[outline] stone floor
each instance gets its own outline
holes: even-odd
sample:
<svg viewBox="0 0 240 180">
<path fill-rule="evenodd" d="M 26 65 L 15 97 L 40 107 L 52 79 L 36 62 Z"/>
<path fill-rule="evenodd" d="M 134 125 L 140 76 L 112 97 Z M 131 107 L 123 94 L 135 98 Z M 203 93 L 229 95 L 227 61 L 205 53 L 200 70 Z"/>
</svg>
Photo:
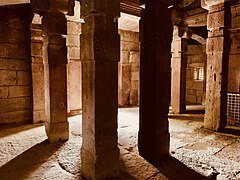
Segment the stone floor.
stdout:
<svg viewBox="0 0 240 180">
<path fill-rule="evenodd" d="M 161 162 L 155 167 L 150 164 L 138 155 L 137 146 L 138 120 L 138 108 L 125 108 L 119 110 L 119 127 L 118 131 L 119 135 L 120 161 L 121 170 L 119 179 L 127 180 L 132 179 L 143 180 L 147 179 L 158 180 L 165 179 L 188 180 L 195 179 L 215 179 L 216 176 L 218 180 L 229 179 L 240 179 L 240 136 L 238 136 L 216 133 L 203 129 L 203 115 L 199 114 L 193 114 L 177 115 L 169 114 L 169 118 L 171 138 L 171 148 L 170 146 L 171 157 Z M 62 143 L 48 144 L 43 125 L 28 125 L 15 128 L 0 129 L 0 180 L 13 180 L 30 179 L 39 180 L 43 179 L 66 180 L 81 179 L 81 163 L 80 158 L 81 136 L 81 116 L 69 117 L 71 135 L 69 141 Z"/>
</svg>

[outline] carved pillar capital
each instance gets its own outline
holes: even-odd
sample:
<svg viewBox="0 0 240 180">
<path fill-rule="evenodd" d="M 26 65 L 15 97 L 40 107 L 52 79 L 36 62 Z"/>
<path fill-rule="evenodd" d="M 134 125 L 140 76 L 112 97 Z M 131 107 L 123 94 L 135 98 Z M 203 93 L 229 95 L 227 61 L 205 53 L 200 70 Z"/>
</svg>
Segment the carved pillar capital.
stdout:
<svg viewBox="0 0 240 180">
<path fill-rule="evenodd" d="M 201 7 L 204 9 L 209 10 L 211 6 L 219 5 L 220 4 L 224 3 L 228 1 L 232 1 L 230 0 L 201 0 Z"/>
<path fill-rule="evenodd" d="M 189 27 L 183 26 L 185 27 L 178 27 L 178 36 L 181 38 L 190 39 L 192 35 L 192 31 Z"/>
<path fill-rule="evenodd" d="M 190 39 L 192 36 L 192 31 L 189 27 L 183 26 L 184 27 L 174 26 L 173 37 L 173 39 L 180 39 L 178 38 L 186 39 Z"/>
<path fill-rule="evenodd" d="M 64 13 L 62 14 L 72 15 L 70 16 L 74 15 L 74 12 L 75 0 L 32 0 L 32 6 L 33 12 L 41 15 L 45 12 L 50 11 L 56 11 Z"/>
</svg>

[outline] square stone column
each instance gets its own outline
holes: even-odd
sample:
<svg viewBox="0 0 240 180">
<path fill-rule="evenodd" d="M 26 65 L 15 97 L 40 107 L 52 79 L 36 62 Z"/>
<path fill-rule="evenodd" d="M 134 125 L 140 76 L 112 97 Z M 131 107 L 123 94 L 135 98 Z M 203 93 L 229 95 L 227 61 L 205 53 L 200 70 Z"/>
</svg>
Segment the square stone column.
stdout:
<svg viewBox="0 0 240 180">
<path fill-rule="evenodd" d="M 172 58 L 171 65 L 172 69 L 171 84 L 171 100 L 172 112 L 176 114 L 183 113 L 186 111 L 186 74 L 187 58 L 186 54 L 187 50 L 187 36 L 183 34 L 188 32 L 183 27 L 179 27 L 175 26 L 174 29 L 173 35 L 172 50 Z"/>
<path fill-rule="evenodd" d="M 82 26 L 82 32 L 80 39 L 81 49 L 80 49 L 82 65 L 82 77 L 83 87 L 82 92 L 83 96 L 82 98 L 83 102 L 82 134 L 81 162 L 82 174 L 86 179 L 102 180 L 107 179 L 114 179 L 118 177 L 119 171 L 119 150 L 117 145 L 118 141 L 117 127 L 118 87 L 118 64 L 120 57 L 120 37 L 118 33 L 118 24 L 117 19 L 119 16 L 120 2 L 117 0 L 83 0 L 81 3 L 81 16 L 85 22 Z"/>
<path fill-rule="evenodd" d="M 151 163 L 155 164 L 165 157 L 169 155 L 169 146 L 170 138 L 168 126 L 168 116 L 171 90 L 170 86 L 171 76 L 171 46 L 173 30 L 171 18 L 171 10 L 168 8 L 170 4 L 166 4 L 165 1 L 153 1 L 146 1 L 145 8 L 142 12 L 140 23 L 140 40 L 141 44 L 140 61 L 140 125 L 138 141 L 139 154 Z"/>
<path fill-rule="evenodd" d="M 67 22 L 64 14 L 60 12 L 48 11 L 44 13 L 42 20 L 43 34 L 44 39 L 43 46 L 44 75 L 45 95 L 46 127 L 45 125 L 47 135 L 50 142 L 56 142 L 60 140 L 67 140 L 69 136 L 69 129 L 67 117 L 67 76 L 66 71 L 67 57 L 67 53 L 66 40 L 65 36 L 67 33 Z"/>
<path fill-rule="evenodd" d="M 45 103 L 44 84 L 44 75 L 43 54 L 42 50 L 43 44 L 42 29 L 40 24 L 31 24 L 31 64 L 32 80 L 33 100 L 33 123 L 45 122 L 46 117 L 45 114 Z"/>
<path fill-rule="evenodd" d="M 226 18 L 231 16 L 229 8 L 226 3 L 221 3 L 209 7 L 209 10 L 207 20 L 207 27 L 209 31 L 208 38 L 206 43 L 207 63 L 207 69 L 206 90 L 205 113 L 204 126 L 209 129 L 217 131 L 224 129 L 227 123 L 226 109 L 227 103 L 227 93 L 228 81 L 227 83 L 228 75 L 228 66 L 230 47 L 229 34 L 228 27 L 231 20 Z"/>
</svg>

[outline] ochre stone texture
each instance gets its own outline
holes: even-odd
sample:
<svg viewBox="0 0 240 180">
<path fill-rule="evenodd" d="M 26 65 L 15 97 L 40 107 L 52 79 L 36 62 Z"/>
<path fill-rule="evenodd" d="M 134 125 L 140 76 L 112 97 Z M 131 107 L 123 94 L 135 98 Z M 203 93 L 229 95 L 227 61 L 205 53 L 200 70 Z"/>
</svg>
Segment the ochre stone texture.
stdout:
<svg viewBox="0 0 240 180">
<path fill-rule="evenodd" d="M 134 32 L 122 30 L 118 30 L 121 38 L 121 53 L 120 51 L 121 56 L 119 64 L 118 83 L 118 100 L 119 106 L 131 106 L 138 105 L 139 103 L 139 85 L 140 73 L 139 75 L 140 67 L 140 53 L 139 34 L 138 32 Z"/>
<path fill-rule="evenodd" d="M 204 102 L 205 96 L 205 87 L 206 82 L 205 80 L 206 78 L 205 75 L 203 80 L 194 80 L 194 69 L 197 68 L 203 68 L 205 72 L 206 70 L 206 51 L 205 53 L 206 46 L 204 45 L 188 45 L 187 52 L 187 60 L 186 79 L 186 102 L 189 104 L 201 104 Z"/>
<path fill-rule="evenodd" d="M 176 114 L 180 113 L 184 113 L 186 110 L 186 96 L 185 98 L 186 90 L 186 70 L 187 58 L 186 54 L 187 50 L 187 37 L 182 36 L 183 27 L 179 27 L 175 26 L 174 28 L 173 35 L 173 39 L 171 47 L 172 58 L 171 61 L 171 100 L 172 112 Z"/>
<path fill-rule="evenodd" d="M 85 22 L 82 26 L 82 33 L 80 39 L 81 47 L 80 49 L 82 65 L 83 99 L 82 126 L 82 133 L 81 162 L 82 175 L 87 179 L 99 180 L 108 179 L 116 179 L 119 174 L 119 159 L 118 138 L 117 129 L 118 85 L 118 63 L 120 59 L 120 36 L 118 33 L 118 24 L 116 20 L 119 16 L 120 1 L 116 0 L 85 0 L 80 2 L 81 4 L 81 16 Z"/>
<path fill-rule="evenodd" d="M 80 42 L 81 24 L 80 22 L 72 21 L 68 20 L 67 25 L 67 35 L 66 40 L 68 51 L 68 55 L 67 76 L 67 87 L 68 107 L 68 113 L 74 114 L 78 114 L 82 108 L 82 85 L 81 71 L 80 50 Z"/>
<path fill-rule="evenodd" d="M 45 126 L 48 139 L 51 143 L 54 142 L 67 140 L 69 137 L 69 130 L 67 118 L 67 66 L 66 68 L 67 60 L 67 52 L 66 39 L 64 35 L 68 34 L 67 33 L 67 21 L 65 16 L 63 13 L 56 11 L 50 11 L 45 13 L 42 19 L 43 35 L 44 39 L 43 48 L 44 76 L 45 99 L 45 103 L 46 119 Z"/>
<path fill-rule="evenodd" d="M 32 108 L 31 104 L 32 100 L 31 95 L 31 79 L 30 75 L 31 69 L 30 38 L 30 9 L 30 5 L 19 5 L 19 6 L 10 8 L 4 7 L 0 7 L 0 74 L 0 125 L 8 123 L 21 123 L 30 122 L 32 119 Z"/>
<path fill-rule="evenodd" d="M 230 49 L 229 47 L 230 43 L 229 38 L 229 32 L 230 24 L 228 24 L 230 20 L 229 18 L 231 15 L 227 3 L 221 3 L 210 7 L 208 14 L 208 22 L 207 26 L 208 32 L 208 38 L 206 43 L 207 63 L 207 70 L 206 91 L 205 114 L 204 124 L 205 128 L 217 131 L 223 130 L 227 123 L 226 111 L 227 103 L 227 79 L 228 67 L 229 53 Z"/>
<path fill-rule="evenodd" d="M 33 101 L 33 121 L 34 123 L 43 122 L 46 120 L 45 111 L 45 104 L 44 83 L 44 72 L 43 57 L 43 53 L 42 49 L 43 45 L 42 28 L 40 24 L 32 24 L 31 27 L 31 56 L 32 62 L 31 66 L 32 70 L 32 81 Z"/>
</svg>

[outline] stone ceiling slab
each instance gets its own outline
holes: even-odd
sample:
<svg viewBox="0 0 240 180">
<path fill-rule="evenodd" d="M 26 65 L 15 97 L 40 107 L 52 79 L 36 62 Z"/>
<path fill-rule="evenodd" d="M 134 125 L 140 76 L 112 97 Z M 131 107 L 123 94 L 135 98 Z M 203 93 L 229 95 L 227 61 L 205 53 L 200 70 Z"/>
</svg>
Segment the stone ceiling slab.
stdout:
<svg viewBox="0 0 240 180">
<path fill-rule="evenodd" d="M 1 0 L 0 2 L 0 6 L 6 5 L 21 4 L 30 3 L 30 0 Z"/>
</svg>

